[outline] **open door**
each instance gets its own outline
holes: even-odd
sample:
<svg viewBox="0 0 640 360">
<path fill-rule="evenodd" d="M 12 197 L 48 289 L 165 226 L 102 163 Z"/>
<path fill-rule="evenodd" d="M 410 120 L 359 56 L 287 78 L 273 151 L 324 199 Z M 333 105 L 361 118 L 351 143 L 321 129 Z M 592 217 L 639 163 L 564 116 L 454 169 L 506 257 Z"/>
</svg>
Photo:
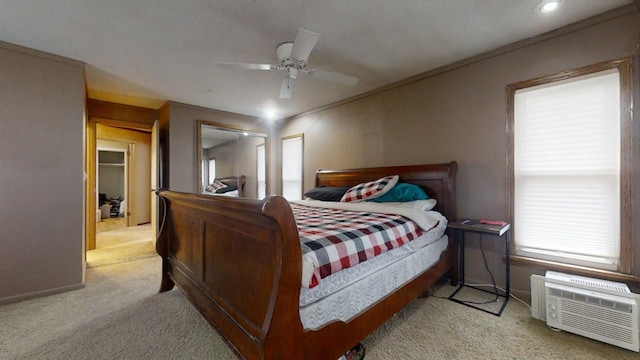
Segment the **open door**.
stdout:
<svg viewBox="0 0 640 360">
<path fill-rule="evenodd" d="M 128 143 L 127 162 L 127 169 L 125 178 L 127 198 L 125 204 L 124 215 L 127 220 L 127 226 L 133 226 L 137 225 L 135 219 L 137 219 L 136 208 L 134 204 L 136 197 L 136 187 L 135 180 L 136 168 L 135 155 L 136 147 L 134 143 Z"/>
</svg>

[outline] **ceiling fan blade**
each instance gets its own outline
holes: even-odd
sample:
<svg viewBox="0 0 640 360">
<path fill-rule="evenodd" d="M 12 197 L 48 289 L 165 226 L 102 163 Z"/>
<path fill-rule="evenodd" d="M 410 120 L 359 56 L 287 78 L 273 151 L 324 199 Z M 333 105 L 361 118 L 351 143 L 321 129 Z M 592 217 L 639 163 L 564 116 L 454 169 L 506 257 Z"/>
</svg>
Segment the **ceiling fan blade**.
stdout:
<svg viewBox="0 0 640 360">
<path fill-rule="evenodd" d="M 219 62 L 218 65 L 221 68 L 243 69 L 256 70 L 272 70 L 272 67 L 277 67 L 277 65 L 265 64 L 237 63 L 229 62 Z"/>
<path fill-rule="evenodd" d="M 312 77 L 328 81 L 330 81 L 352 86 L 358 82 L 359 78 L 352 76 L 334 72 L 318 69 L 304 69 L 303 72 Z"/>
<path fill-rule="evenodd" d="M 288 99 L 292 97 L 293 88 L 294 80 L 287 76 L 283 80 L 280 93 L 279 98 Z"/>
<path fill-rule="evenodd" d="M 296 60 L 306 62 L 312 50 L 316 44 L 319 38 L 319 34 L 300 28 L 297 33 L 293 45 L 291 52 L 290 57 Z"/>
</svg>

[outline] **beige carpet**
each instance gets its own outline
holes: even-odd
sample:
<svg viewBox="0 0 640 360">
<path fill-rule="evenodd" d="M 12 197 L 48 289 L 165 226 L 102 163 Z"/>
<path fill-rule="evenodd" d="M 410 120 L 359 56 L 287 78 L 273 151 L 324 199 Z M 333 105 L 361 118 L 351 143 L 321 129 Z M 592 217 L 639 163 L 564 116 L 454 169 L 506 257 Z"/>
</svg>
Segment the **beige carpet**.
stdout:
<svg viewBox="0 0 640 360">
<path fill-rule="evenodd" d="M 87 359 L 237 359 L 218 335 L 178 290 L 157 294 L 160 278 L 161 261 L 157 256 L 118 264 L 89 269 L 87 273 L 87 285 L 85 289 L 0 307 L 0 359 L 58 359 L 62 360 Z M 531 318 L 529 308 L 516 301 L 510 301 L 503 315 L 498 317 L 443 299 L 432 297 L 416 300 L 364 341 L 368 360 L 432 359 L 639 359 L 639 354 L 568 333 L 552 331 L 541 322 Z M 436 290 L 437 295 L 447 295 L 452 289 L 446 285 Z"/>
<path fill-rule="evenodd" d="M 144 257 L 157 256 L 153 243 L 154 232 L 150 224 L 142 225 L 96 233 L 96 249 L 87 251 L 87 267 L 91 268 L 131 261 Z"/>
<path fill-rule="evenodd" d="M 139 226 L 124 227 L 107 231 L 97 232 L 96 237 L 96 248 L 99 249 L 122 245 L 130 243 L 148 241 L 152 240 L 153 236 L 154 236 L 151 224 L 137 225 Z"/>
</svg>

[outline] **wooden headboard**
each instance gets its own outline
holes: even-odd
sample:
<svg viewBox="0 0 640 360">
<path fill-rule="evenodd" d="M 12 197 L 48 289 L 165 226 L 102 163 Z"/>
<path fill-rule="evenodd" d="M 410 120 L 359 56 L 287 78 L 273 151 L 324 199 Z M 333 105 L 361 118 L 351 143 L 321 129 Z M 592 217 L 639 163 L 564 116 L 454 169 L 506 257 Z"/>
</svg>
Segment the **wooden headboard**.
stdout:
<svg viewBox="0 0 640 360">
<path fill-rule="evenodd" d="M 238 197 L 243 197 L 244 195 L 244 188 L 246 177 L 245 175 L 239 175 L 241 176 L 236 176 L 220 177 L 215 180 L 219 180 L 227 184 L 232 185 L 236 185 L 238 189 Z"/>
<path fill-rule="evenodd" d="M 317 170 L 315 180 L 316 186 L 330 186 L 335 187 L 356 185 L 360 183 L 376 180 L 385 176 L 394 175 L 399 175 L 399 181 L 418 185 L 426 192 L 429 197 L 438 200 L 435 209 L 441 213 L 450 221 L 456 220 L 455 178 L 457 170 L 457 163 L 453 161 L 448 163 L 439 164 L 417 165 L 382 167 L 341 170 Z"/>
</svg>

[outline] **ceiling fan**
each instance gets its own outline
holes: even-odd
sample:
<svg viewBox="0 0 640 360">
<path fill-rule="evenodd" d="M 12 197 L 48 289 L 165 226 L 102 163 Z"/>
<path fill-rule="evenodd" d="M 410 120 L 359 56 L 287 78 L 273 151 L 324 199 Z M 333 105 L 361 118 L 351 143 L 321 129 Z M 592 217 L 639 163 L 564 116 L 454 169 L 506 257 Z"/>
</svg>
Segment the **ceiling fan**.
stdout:
<svg viewBox="0 0 640 360">
<path fill-rule="evenodd" d="M 279 62 L 278 64 L 260 64 L 244 63 L 222 62 L 218 63 L 219 67 L 224 68 L 229 68 L 255 70 L 285 70 L 286 74 L 283 80 L 279 97 L 282 98 L 291 98 L 293 89 L 293 84 L 299 73 L 303 73 L 308 76 L 328 81 L 340 83 L 347 85 L 354 85 L 359 79 L 356 77 L 335 72 L 312 68 L 307 68 L 307 60 L 318 40 L 320 34 L 300 28 L 297 33 L 294 42 L 284 42 L 276 47 L 276 52 Z"/>
</svg>

